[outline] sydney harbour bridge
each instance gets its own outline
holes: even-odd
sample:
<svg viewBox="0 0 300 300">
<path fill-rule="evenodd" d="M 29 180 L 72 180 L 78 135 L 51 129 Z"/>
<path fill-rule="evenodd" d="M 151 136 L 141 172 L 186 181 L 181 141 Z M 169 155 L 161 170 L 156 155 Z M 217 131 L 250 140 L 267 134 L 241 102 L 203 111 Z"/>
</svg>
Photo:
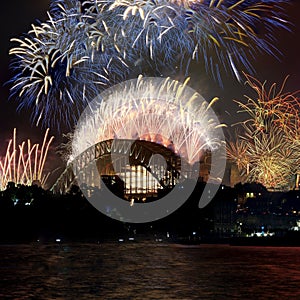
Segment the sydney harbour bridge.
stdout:
<svg viewBox="0 0 300 300">
<path fill-rule="evenodd" d="M 52 188 L 53 192 L 63 194 L 68 192 L 71 186 L 84 184 L 85 188 L 93 190 L 100 189 L 103 182 L 108 187 L 116 194 L 127 200 L 144 201 L 151 199 L 157 199 L 162 195 L 173 189 L 182 177 L 189 177 L 188 172 L 193 172 L 193 166 L 189 166 L 171 147 L 166 147 L 158 143 L 142 140 L 116 139 L 110 139 L 98 143 L 90 147 L 68 164 L 65 170 L 57 180 Z M 197 175 L 201 180 L 205 180 L 209 173 L 209 162 L 206 155 L 200 163 L 200 171 Z M 199 172 L 199 163 L 196 171 Z"/>
<path fill-rule="evenodd" d="M 82 115 L 78 123 L 72 139 L 72 157 L 75 157 L 58 179 L 52 188 L 55 193 L 66 193 L 72 185 L 77 185 L 88 194 L 103 190 L 107 187 L 114 193 L 126 200 L 133 201 L 150 201 L 161 198 L 179 184 L 190 179 L 199 179 L 206 182 L 210 176 L 212 151 L 219 148 L 222 143 L 222 126 L 219 122 L 211 107 L 215 100 L 208 104 L 202 96 L 187 86 L 187 81 L 183 84 L 170 79 L 139 77 L 138 79 L 126 82 L 105 91 L 101 97 L 94 99 Z"/>
</svg>

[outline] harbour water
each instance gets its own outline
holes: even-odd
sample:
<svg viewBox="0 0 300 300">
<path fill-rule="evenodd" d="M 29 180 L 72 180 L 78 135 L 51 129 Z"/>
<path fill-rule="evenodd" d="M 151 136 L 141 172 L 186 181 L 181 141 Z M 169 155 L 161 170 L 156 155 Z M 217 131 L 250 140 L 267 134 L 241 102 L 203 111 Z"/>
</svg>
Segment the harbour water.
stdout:
<svg viewBox="0 0 300 300">
<path fill-rule="evenodd" d="M 241 247 L 222 245 L 202 245 L 192 246 L 151 242 L 137 243 L 126 242 L 126 243 L 83 244 L 73 243 L 2 245 L 0 247 L 0 299 L 133 299 L 233 299 L 300 299 L 300 248 L 294 247 Z"/>
</svg>

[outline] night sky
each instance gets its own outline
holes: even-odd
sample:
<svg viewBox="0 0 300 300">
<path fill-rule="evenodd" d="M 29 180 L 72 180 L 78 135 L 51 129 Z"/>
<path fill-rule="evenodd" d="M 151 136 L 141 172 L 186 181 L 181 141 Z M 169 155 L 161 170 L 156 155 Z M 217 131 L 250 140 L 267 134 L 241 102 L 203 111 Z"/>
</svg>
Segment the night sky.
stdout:
<svg viewBox="0 0 300 300">
<path fill-rule="evenodd" d="M 17 103 L 14 99 L 8 100 L 9 89 L 9 85 L 4 85 L 10 77 L 8 51 L 12 45 L 10 41 L 11 37 L 17 37 L 31 29 L 31 24 L 36 22 L 37 19 L 44 20 L 48 19 L 46 13 L 49 8 L 49 0 L 10 0 L 3 3 L 1 9 L 1 24 L 0 28 L 1 32 L 0 63 L 1 68 L 0 77 L 0 153 L 2 156 L 7 144 L 7 140 L 11 137 L 14 126 L 17 127 L 19 143 L 25 139 L 31 138 L 33 142 L 39 142 L 42 138 L 45 131 L 32 125 L 30 121 L 30 111 L 26 111 L 16 112 Z M 276 29 L 278 41 L 277 48 L 282 52 L 282 56 L 277 60 L 273 57 L 267 55 L 263 55 L 255 58 L 256 76 L 261 82 L 266 80 L 270 83 L 277 82 L 279 86 L 286 76 L 290 75 L 285 91 L 294 91 L 300 88 L 299 84 L 300 76 L 300 61 L 299 57 L 300 41 L 300 20 L 299 16 L 300 10 L 300 1 L 296 0 L 285 6 L 287 18 L 291 23 L 291 32 Z M 221 99 L 215 108 L 217 114 L 222 122 L 229 124 L 239 121 L 242 116 L 237 116 L 235 112 L 238 108 L 231 99 L 244 100 L 243 94 L 255 96 L 249 87 L 239 83 L 229 76 L 224 83 L 224 87 L 220 88 L 217 83 L 199 70 L 199 66 L 194 64 L 191 69 L 191 86 L 197 90 L 208 100 L 216 96 Z M 55 167 L 61 163 L 55 155 L 53 150 L 50 160 L 51 168 Z M 56 142 L 55 146 L 62 140 L 54 129 L 51 133 L 56 137 Z"/>
</svg>

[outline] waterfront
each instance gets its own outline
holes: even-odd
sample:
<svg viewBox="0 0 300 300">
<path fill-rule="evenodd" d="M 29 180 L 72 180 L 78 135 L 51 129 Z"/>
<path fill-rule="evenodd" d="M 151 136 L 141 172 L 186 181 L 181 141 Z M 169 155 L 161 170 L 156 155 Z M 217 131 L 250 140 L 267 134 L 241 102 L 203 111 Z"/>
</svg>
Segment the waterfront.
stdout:
<svg viewBox="0 0 300 300">
<path fill-rule="evenodd" d="M 81 244 L 34 244 L 0 245 L 1 265 L 0 299 L 7 299 L 184 299 L 300 299 L 300 248 L 276 247 L 236 247 L 224 245 L 211 245 L 185 246 L 181 245 L 149 242 L 141 243 L 129 243 Z"/>
</svg>

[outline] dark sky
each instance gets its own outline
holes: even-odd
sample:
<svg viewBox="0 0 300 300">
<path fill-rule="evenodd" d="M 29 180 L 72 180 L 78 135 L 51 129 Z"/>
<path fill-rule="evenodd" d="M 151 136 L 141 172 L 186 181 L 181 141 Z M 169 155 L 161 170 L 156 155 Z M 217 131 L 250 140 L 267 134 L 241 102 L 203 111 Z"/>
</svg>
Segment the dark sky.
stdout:
<svg viewBox="0 0 300 300">
<path fill-rule="evenodd" d="M 9 87 L 3 84 L 10 78 L 8 65 L 9 59 L 8 52 L 11 45 L 9 40 L 13 37 L 17 37 L 29 30 L 32 23 L 36 23 L 36 19 L 47 20 L 46 12 L 49 7 L 49 0 L 9 0 L 1 4 L 1 17 L 0 36 L 1 40 L 0 55 L 0 64 L 1 68 L 0 77 L 0 153 L 2 155 L 8 138 L 10 138 L 14 127 L 18 127 L 18 136 L 20 141 L 30 137 L 34 142 L 38 142 L 42 137 L 45 131 L 30 124 L 30 112 L 26 111 L 16 112 L 16 103 L 12 100 L 8 102 L 8 93 Z M 277 82 L 280 84 L 287 75 L 291 75 L 286 86 L 286 90 L 292 91 L 300 89 L 299 81 L 300 79 L 300 61 L 299 57 L 300 49 L 300 20 L 299 16 L 300 10 L 300 0 L 294 0 L 291 5 L 286 5 L 287 9 L 287 18 L 293 25 L 291 25 L 292 33 L 281 30 L 277 31 L 278 44 L 277 46 L 283 54 L 279 61 L 272 57 L 265 55 L 255 58 L 256 76 L 260 81 Z M 221 100 L 216 107 L 216 111 L 219 115 L 223 122 L 228 123 L 236 122 L 241 117 L 236 117 L 235 112 L 238 108 L 232 103 L 232 99 L 244 100 L 243 94 L 254 95 L 249 87 L 240 84 L 231 78 L 225 80 L 223 90 L 204 74 L 200 75 L 197 66 L 193 66 L 192 80 L 191 83 L 192 87 L 196 89 L 208 100 L 217 95 Z M 60 136 L 56 136 L 56 142 L 60 140 Z M 55 130 L 51 133 L 56 135 Z M 225 111 L 230 112 L 230 116 Z"/>
</svg>

